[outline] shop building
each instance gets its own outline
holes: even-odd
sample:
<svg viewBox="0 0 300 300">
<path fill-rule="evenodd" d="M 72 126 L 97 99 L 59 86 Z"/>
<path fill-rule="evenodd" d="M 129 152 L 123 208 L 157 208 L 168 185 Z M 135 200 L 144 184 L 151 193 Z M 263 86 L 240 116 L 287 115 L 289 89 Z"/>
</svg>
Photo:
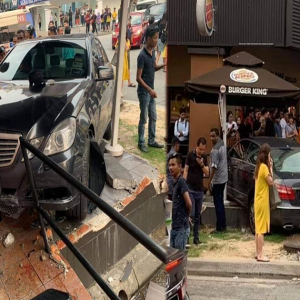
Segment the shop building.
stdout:
<svg viewBox="0 0 300 300">
<path fill-rule="evenodd" d="M 168 66 L 167 89 L 169 102 L 168 131 L 168 142 L 170 143 L 174 133 L 174 125 L 179 116 L 179 109 L 183 106 L 188 107 L 190 112 L 197 117 L 195 121 L 191 121 L 189 146 L 189 150 L 195 146 L 197 139 L 202 135 L 208 140 L 209 152 L 211 148 L 209 128 L 220 127 L 219 109 L 217 105 L 208 103 L 199 105 L 192 101 L 185 92 L 185 82 L 219 68 L 224 65 L 224 59 L 236 53 L 244 51 L 249 53 L 265 62 L 264 68 L 300 88 L 300 0 L 264 0 L 260 1 L 246 0 L 173 0 L 168 2 Z M 201 4 L 212 7 L 214 29 L 210 36 L 201 36 L 199 28 L 203 25 L 208 29 L 211 24 L 200 24 L 208 21 L 197 19 L 197 7 Z M 237 115 L 242 113 L 244 109 L 242 106 L 227 106 L 227 111 L 232 111 Z M 259 101 L 253 101 L 253 107 L 259 107 Z"/>
</svg>

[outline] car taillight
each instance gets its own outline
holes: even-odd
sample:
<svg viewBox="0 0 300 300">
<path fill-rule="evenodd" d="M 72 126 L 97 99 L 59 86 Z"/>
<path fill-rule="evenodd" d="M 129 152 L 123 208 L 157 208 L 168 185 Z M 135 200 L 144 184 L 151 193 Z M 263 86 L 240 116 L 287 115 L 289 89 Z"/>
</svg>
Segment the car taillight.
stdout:
<svg viewBox="0 0 300 300">
<path fill-rule="evenodd" d="M 295 200 L 296 196 L 295 197 L 295 193 L 292 187 L 287 186 L 278 184 L 275 185 L 279 194 L 281 200 L 286 201 L 290 201 Z"/>
<path fill-rule="evenodd" d="M 184 258 L 182 258 L 175 260 L 170 262 L 170 263 L 167 264 L 166 269 L 165 269 L 168 274 L 172 269 L 173 269 L 182 263 L 183 259 Z"/>
</svg>

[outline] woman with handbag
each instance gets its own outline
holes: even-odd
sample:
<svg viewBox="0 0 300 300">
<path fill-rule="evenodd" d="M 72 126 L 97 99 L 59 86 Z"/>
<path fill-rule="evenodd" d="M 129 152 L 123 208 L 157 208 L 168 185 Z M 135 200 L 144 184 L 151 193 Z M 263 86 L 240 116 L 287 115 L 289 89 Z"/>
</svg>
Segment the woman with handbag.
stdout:
<svg viewBox="0 0 300 300">
<path fill-rule="evenodd" d="M 254 178 L 255 180 L 255 187 L 254 208 L 255 228 L 256 258 L 258 262 L 269 262 L 269 259 L 263 255 L 264 235 L 270 231 L 270 200 L 269 187 L 273 185 L 273 161 L 270 154 L 271 148 L 267 143 L 261 146 L 257 160 Z"/>
</svg>

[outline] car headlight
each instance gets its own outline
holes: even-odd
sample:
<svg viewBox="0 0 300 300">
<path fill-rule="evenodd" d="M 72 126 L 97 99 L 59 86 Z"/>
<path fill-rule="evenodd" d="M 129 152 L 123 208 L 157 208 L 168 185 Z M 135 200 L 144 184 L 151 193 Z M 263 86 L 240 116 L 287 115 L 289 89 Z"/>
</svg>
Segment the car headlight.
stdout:
<svg viewBox="0 0 300 300">
<path fill-rule="evenodd" d="M 32 145 L 38 149 L 42 143 L 42 142 L 44 138 L 45 137 L 41 137 L 39 138 L 33 139 L 29 141 L 31 145 Z M 32 159 L 34 156 L 33 152 L 32 154 L 29 150 L 27 150 L 27 154 L 29 159 Z M 24 158 L 23 157 L 22 162 L 24 162 Z"/>
<path fill-rule="evenodd" d="M 43 152 L 44 152 L 44 154 L 48 156 L 56 154 L 67 150 L 71 147 L 74 142 L 76 134 L 76 122 L 75 118 L 69 118 L 71 119 L 67 119 L 62 122 L 55 128 L 50 137 Z"/>
</svg>

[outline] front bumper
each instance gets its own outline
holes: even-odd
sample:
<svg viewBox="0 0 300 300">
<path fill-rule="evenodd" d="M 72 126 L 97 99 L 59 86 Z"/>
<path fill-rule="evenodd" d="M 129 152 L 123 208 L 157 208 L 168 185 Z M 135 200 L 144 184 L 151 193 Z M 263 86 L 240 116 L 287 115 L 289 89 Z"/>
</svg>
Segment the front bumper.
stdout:
<svg viewBox="0 0 300 300">
<path fill-rule="evenodd" d="M 73 187 L 37 158 L 35 157 L 30 161 L 34 175 L 35 183 L 39 199 L 40 206 L 46 210 L 68 210 L 78 204 L 80 199 L 79 194 Z M 26 208 L 30 208 L 35 207 L 35 205 L 30 188 L 30 184 L 26 174 L 25 162 L 21 162 L 22 156 L 20 148 L 14 164 L 8 168 L 0 168 L 0 175 L 1 192 L 0 197 L 0 206 L 14 206 Z M 78 150 L 76 146 L 72 146 L 69 150 L 59 154 L 51 156 L 50 158 L 69 173 L 73 175 L 76 179 L 81 180 L 82 170 L 82 158 L 77 156 Z"/>
</svg>

